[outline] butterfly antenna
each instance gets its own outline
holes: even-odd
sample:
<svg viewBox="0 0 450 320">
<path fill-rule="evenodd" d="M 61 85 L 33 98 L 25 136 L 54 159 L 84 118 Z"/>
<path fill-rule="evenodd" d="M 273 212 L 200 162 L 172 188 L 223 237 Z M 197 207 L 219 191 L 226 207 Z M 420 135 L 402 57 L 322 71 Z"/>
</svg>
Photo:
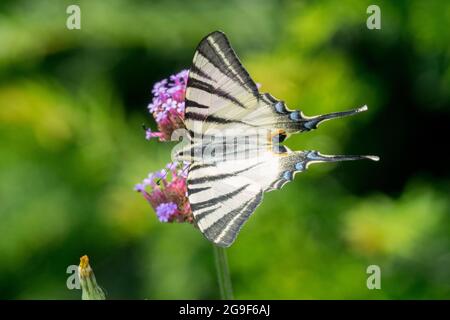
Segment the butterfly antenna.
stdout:
<svg viewBox="0 0 450 320">
<path fill-rule="evenodd" d="M 162 177 L 158 178 L 158 180 L 156 182 L 157 185 L 161 185 L 160 184 L 163 178 L 164 179 L 167 175 L 167 171 L 165 171 L 164 175 Z"/>
<path fill-rule="evenodd" d="M 156 182 L 157 185 L 160 185 L 161 180 L 165 178 L 167 176 L 168 172 L 168 170 L 165 170 L 165 172 L 163 176 L 159 178 Z M 189 166 L 185 166 L 187 167 L 183 168 L 182 173 L 184 174 L 189 168 Z"/>
<path fill-rule="evenodd" d="M 169 170 L 163 169 L 165 170 L 161 170 L 164 172 L 163 175 L 158 178 L 156 182 L 157 185 L 160 185 L 161 181 L 167 177 L 168 173 Z"/>
<path fill-rule="evenodd" d="M 362 106 L 362 107 L 346 111 L 336 112 L 317 116 L 309 117 L 302 114 L 303 121 L 300 122 L 302 122 L 302 126 L 307 130 L 309 130 L 316 129 L 320 123 L 332 119 L 345 117 L 354 115 L 361 112 L 367 111 L 368 109 L 367 105 Z"/>
</svg>

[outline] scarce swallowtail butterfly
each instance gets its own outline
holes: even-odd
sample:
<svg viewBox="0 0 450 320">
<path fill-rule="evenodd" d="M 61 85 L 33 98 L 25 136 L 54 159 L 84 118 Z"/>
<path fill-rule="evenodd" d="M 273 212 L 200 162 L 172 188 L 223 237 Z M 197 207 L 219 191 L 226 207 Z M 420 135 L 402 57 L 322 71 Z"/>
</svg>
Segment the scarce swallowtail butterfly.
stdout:
<svg viewBox="0 0 450 320">
<path fill-rule="evenodd" d="M 188 196 L 195 221 L 200 230 L 210 241 L 219 246 L 228 247 L 234 242 L 242 226 L 262 201 L 264 192 L 279 189 L 294 178 L 295 173 L 304 171 L 313 163 L 368 159 L 377 161 L 379 157 L 373 156 L 324 155 L 316 151 L 292 151 L 281 144 L 288 135 L 314 129 L 325 120 L 352 115 L 367 110 L 366 106 L 352 110 L 311 117 L 306 116 L 300 111 L 287 109 L 286 104 L 267 93 L 260 93 L 257 86 L 240 62 L 224 33 L 217 31 L 205 37 L 197 47 L 189 74 L 185 99 L 185 139 L 174 150 L 172 155 L 174 160 L 190 161 L 187 179 Z"/>
</svg>

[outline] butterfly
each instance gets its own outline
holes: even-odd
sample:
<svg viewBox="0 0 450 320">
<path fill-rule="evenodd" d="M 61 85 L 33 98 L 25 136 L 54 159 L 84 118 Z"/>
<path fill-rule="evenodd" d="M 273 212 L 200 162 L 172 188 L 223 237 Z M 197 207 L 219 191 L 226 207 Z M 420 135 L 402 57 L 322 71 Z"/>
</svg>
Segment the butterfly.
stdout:
<svg viewBox="0 0 450 320">
<path fill-rule="evenodd" d="M 327 120 L 352 115 L 367 110 L 366 106 L 351 110 L 310 117 L 304 115 L 301 111 L 288 109 L 284 102 L 267 93 L 260 93 L 258 87 L 241 63 L 224 33 L 215 31 L 205 37 L 197 47 L 189 73 L 185 97 L 185 109 L 184 124 L 187 132 L 182 144 L 174 150 L 172 155 L 175 160 L 190 161 L 187 177 L 187 192 L 195 223 L 206 238 L 218 246 L 229 247 L 235 240 L 243 225 L 262 201 L 264 193 L 279 189 L 294 178 L 296 173 L 305 171 L 311 163 L 367 159 L 376 161 L 380 159 L 375 156 L 324 155 L 316 151 L 292 151 L 281 144 L 290 134 L 316 129 L 319 124 Z"/>
</svg>

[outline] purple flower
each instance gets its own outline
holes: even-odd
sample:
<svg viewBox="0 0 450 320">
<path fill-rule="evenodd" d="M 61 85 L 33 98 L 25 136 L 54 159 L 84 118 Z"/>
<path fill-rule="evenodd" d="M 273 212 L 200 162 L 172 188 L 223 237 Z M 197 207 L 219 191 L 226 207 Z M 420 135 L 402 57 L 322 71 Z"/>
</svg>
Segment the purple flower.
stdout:
<svg viewBox="0 0 450 320">
<path fill-rule="evenodd" d="M 149 202 L 156 212 L 158 219 L 162 222 L 193 222 L 193 216 L 187 196 L 187 189 L 186 180 L 187 170 L 189 163 L 185 162 L 183 163 L 173 162 L 166 165 L 167 169 L 163 169 L 154 173 L 150 173 L 141 183 L 136 184 L 134 189 L 143 195 L 145 199 Z"/>
<path fill-rule="evenodd" d="M 175 130 L 184 126 L 183 122 L 185 107 L 184 101 L 188 74 L 188 70 L 183 70 L 177 74 L 170 76 L 169 79 L 165 79 L 155 84 L 152 90 L 153 96 L 152 102 L 148 106 L 149 113 L 151 113 L 157 124 L 159 132 L 146 131 L 146 139 L 150 139 L 153 137 L 157 137 L 161 141 L 166 141 L 170 140 L 171 135 Z"/>
<path fill-rule="evenodd" d="M 150 103 L 147 108 L 148 108 L 149 112 L 154 113 L 152 112 L 156 112 L 157 108 L 157 105 L 152 103 Z"/>
<path fill-rule="evenodd" d="M 192 211 L 187 196 L 187 188 L 186 181 L 189 162 L 178 163 L 177 161 L 167 164 L 166 168 L 151 174 L 140 183 L 136 184 L 134 189 L 143 195 L 143 196 L 155 210 L 158 218 L 162 222 L 186 222 L 193 223 L 193 218 Z M 152 91 L 153 97 L 152 102 L 148 105 L 148 109 L 157 123 L 158 131 L 153 131 L 145 127 L 145 138 L 148 140 L 155 137 L 162 141 L 166 141 L 170 140 L 173 131 L 184 126 L 185 96 L 188 74 L 189 70 L 184 70 L 180 72 L 156 83 L 153 87 Z"/>
<path fill-rule="evenodd" d="M 156 209 L 156 213 L 158 217 L 161 222 L 168 222 L 171 217 L 177 210 L 177 206 L 175 203 L 171 202 L 167 203 L 161 203 Z"/>
<path fill-rule="evenodd" d="M 166 165 L 166 168 L 172 172 L 177 168 L 178 164 L 178 162 L 174 161 L 176 162 L 172 162 Z"/>
<path fill-rule="evenodd" d="M 153 132 L 151 129 L 147 128 L 145 130 L 145 139 L 148 140 L 149 140 L 154 137 L 161 137 L 161 133 L 159 132 Z"/>
<path fill-rule="evenodd" d="M 166 177 L 167 175 L 167 171 L 165 169 L 161 169 L 163 170 L 157 172 L 152 175 L 154 177 L 152 178 L 162 179 Z"/>
<path fill-rule="evenodd" d="M 167 79 L 164 79 L 156 83 L 155 84 L 152 90 L 152 92 L 155 96 L 159 96 L 159 95 L 164 93 L 166 90 L 166 85 L 168 81 Z"/>
</svg>

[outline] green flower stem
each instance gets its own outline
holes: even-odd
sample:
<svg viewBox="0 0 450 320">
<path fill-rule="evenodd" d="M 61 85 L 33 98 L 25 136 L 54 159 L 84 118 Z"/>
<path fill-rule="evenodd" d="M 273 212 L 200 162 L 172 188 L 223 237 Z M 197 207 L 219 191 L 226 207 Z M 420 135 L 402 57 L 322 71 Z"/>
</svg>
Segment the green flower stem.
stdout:
<svg viewBox="0 0 450 320">
<path fill-rule="evenodd" d="M 219 284 L 220 291 L 220 295 L 222 300 L 229 300 L 233 299 L 233 295 L 232 286 L 226 253 L 226 249 L 224 248 L 213 245 L 214 249 L 215 262 L 216 266 Z"/>
</svg>

